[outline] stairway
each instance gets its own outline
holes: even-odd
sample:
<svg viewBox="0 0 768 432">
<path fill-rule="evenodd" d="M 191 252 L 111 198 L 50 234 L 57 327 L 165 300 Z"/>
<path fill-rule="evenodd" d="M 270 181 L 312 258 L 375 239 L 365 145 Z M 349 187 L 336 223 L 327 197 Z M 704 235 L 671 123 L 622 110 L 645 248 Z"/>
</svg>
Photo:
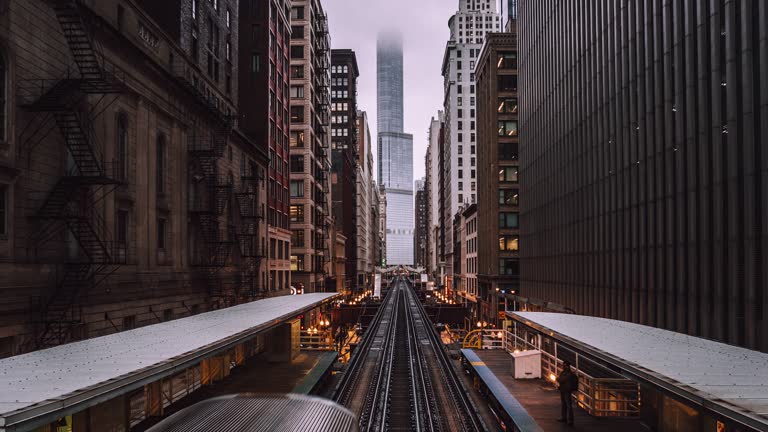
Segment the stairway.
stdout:
<svg viewBox="0 0 768 432">
<path fill-rule="evenodd" d="M 64 112 L 55 112 L 54 116 L 56 123 L 64 137 L 69 152 L 78 168 L 81 176 L 86 177 L 104 177 L 104 173 L 100 162 L 96 154 L 94 143 L 91 142 L 91 136 L 81 120 L 80 116 L 77 112 L 69 111 Z"/>
</svg>

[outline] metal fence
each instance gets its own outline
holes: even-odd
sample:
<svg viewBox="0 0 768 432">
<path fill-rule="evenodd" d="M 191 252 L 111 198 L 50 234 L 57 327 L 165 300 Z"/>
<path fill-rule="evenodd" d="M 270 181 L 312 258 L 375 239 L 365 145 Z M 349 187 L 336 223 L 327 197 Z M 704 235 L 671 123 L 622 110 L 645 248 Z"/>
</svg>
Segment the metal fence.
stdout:
<svg viewBox="0 0 768 432">
<path fill-rule="evenodd" d="M 503 349 L 510 353 L 532 350 L 541 351 L 541 375 L 554 385 L 556 377 L 562 369 L 563 361 L 569 361 L 579 378 L 579 389 L 573 396 L 578 405 L 591 415 L 598 417 L 634 417 L 639 415 L 641 397 L 639 384 L 622 376 L 600 364 L 557 342 L 553 339 L 536 331 L 516 323 L 511 331 L 495 329 L 480 329 L 468 333 L 464 339 L 463 347 L 482 350 L 489 349 Z"/>
</svg>

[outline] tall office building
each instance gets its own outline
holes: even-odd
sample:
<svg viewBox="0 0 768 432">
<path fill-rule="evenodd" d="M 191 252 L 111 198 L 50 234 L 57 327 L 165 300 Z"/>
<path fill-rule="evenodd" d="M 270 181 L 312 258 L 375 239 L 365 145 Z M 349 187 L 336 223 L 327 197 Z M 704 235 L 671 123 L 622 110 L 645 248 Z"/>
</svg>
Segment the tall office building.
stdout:
<svg viewBox="0 0 768 432">
<path fill-rule="evenodd" d="M 414 254 L 416 266 L 426 267 L 427 261 L 427 226 L 428 228 L 427 208 L 426 177 L 416 181 L 415 218 Z"/>
<path fill-rule="evenodd" d="M 247 136 L 268 149 L 270 163 L 264 181 L 268 183 L 267 209 L 258 209 L 257 216 L 267 222 L 267 238 L 256 239 L 254 250 L 248 253 L 253 261 L 265 261 L 268 273 L 263 274 L 259 282 L 271 292 L 287 294 L 291 288 L 290 271 L 290 249 L 291 233 L 289 223 L 289 172 L 284 167 L 289 158 L 289 147 L 290 119 L 288 113 L 290 104 L 289 93 L 283 90 L 290 84 L 289 57 L 291 31 L 288 2 L 273 3 L 269 8 L 259 7 L 253 2 L 241 2 L 239 6 L 239 28 L 251 30 L 239 33 L 237 44 L 239 57 L 238 92 L 240 128 Z M 303 86 L 293 86 L 291 90 L 290 97 L 297 97 L 303 93 Z M 301 27 L 297 26 L 296 38 L 301 36 Z"/>
<path fill-rule="evenodd" d="M 352 290 L 357 282 L 357 262 L 354 258 L 357 254 L 357 169 L 358 149 L 357 100 L 357 81 L 359 73 L 355 52 L 348 49 L 334 49 L 331 53 L 331 99 L 332 127 L 331 132 L 332 186 L 333 212 L 337 230 L 346 237 L 345 267 L 343 287 Z"/>
<path fill-rule="evenodd" d="M 385 189 L 387 198 L 386 255 L 386 265 L 410 265 L 414 264 L 413 249 L 414 228 L 413 209 L 413 136 L 403 132 L 403 59 L 402 42 L 400 34 L 381 33 L 377 42 L 377 73 L 378 165 L 378 174 L 379 184 Z"/>
<path fill-rule="evenodd" d="M 719 1 L 702 2 L 608 1 L 592 8 L 578 2 L 521 1 L 519 10 L 521 122 L 520 130 L 521 190 L 521 284 L 526 296 L 559 303 L 578 313 L 630 321 L 768 351 L 768 253 L 768 211 L 766 143 L 768 52 L 765 48 L 766 10 L 765 2 Z"/>
<path fill-rule="evenodd" d="M 442 216 L 444 226 L 452 227 L 454 217 L 462 206 L 477 202 L 477 148 L 475 66 L 481 51 L 486 33 L 501 31 L 502 25 L 496 1 L 484 0 L 459 0 L 459 10 L 449 19 L 450 37 L 447 43 L 442 66 L 445 93 L 444 102 L 445 121 L 444 172 L 445 205 Z M 452 274 L 453 248 L 452 229 L 446 229 L 446 274 Z"/>
<path fill-rule="evenodd" d="M 357 289 L 364 290 L 372 281 L 374 260 L 374 232 L 377 232 L 377 223 L 372 220 L 373 209 L 378 206 L 378 202 L 373 201 L 373 191 L 374 185 L 372 143 L 367 113 L 358 109 L 357 114 L 358 159 L 357 164 L 357 202 L 356 206 L 357 224 L 357 252 L 356 256 L 357 264 Z"/>
<path fill-rule="evenodd" d="M 296 0 L 291 3 L 291 50 L 290 54 L 291 92 L 290 118 L 291 122 L 290 145 L 291 170 L 290 175 L 290 216 L 292 233 L 291 264 L 293 286 L 304 292 L 336 291 L 336 284 L 331 280 L 326 286 L 326 280 L 336 269 L 331 262 L 336 242 L 332 227 L 330 179 L 331 165 L 329 151 L 331 137 L 329 128 L 331 108 L 330 40 L 327 17 L 319 0 Z M 285 161 L 282 171 L 289 169 Z M 278 258 L 281 252 L 277 251 Z"/>
<path fill-rule="evenodd" d="M 476 236 L 480 246 L 477 251 L 477 288 L 475 293 L 483 321 L 495 323 L 498 319 L 499 306 L 504 309 L 503 301 L 499 301 L 499 294 L 519 294 L 519 233 L 518 134 L 517 37 L 515 32 L 489 34 L 480 57 L 477 70 L 478 102 L 478 161 L 483 170 L 478 177 L 477 231 Z M 514 30 L 514 26 L 508 26 L 508 30 Z"/>
</svg>

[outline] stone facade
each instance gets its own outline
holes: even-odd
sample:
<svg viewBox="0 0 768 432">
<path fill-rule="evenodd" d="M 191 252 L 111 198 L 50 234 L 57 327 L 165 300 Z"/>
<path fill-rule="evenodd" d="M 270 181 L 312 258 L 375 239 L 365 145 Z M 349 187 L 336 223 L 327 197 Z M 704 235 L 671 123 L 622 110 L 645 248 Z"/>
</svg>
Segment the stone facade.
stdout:
<svg viewBox="0 0 768 432">
<path fill-rule="evenodd" d="M 4 103 L 7 122 L 0 148 L 0 176 L 4 221 L 0 239 L 0 316 L 0 355 L 10 355 L 73 340 L 97 336 L 222 307 L 268 294 L 250 282 L 263 277 L 263 267 L 246 264 L 244 231 L 256 244 L 265 234 L 263 223 L 248 223 L 236 196 L 245 197 L 249 207 L 260 208 L 265 197 L 264 184 L 256 180 L 264 169 L 267 154 L 242 135 L 229 118 L 236 112 L 234 68 L 228 84 L 224 53 L 218 81 L 210 76 L 202 63 L 148 11 L 129 3 L 114 1 L 73 2 L 76 30 L 81 31 L 93 57 L 73 59 L 71 47 L 80 42 L 67 39 L 50 3 L 43 1 L 14 0 L 4 2 L 0 23 L 0 43 L 8 91 Z M 223 24 L 219 47 L 198 45 L 201 50 L 226 52 L 224 33 L 236 34 L 236 29 Z M 216 15 L 209 4 L 201 2 L 199 13 Z M 218 6 L 236 12 L 237 3 L 220 1 Z"/>
</svg>

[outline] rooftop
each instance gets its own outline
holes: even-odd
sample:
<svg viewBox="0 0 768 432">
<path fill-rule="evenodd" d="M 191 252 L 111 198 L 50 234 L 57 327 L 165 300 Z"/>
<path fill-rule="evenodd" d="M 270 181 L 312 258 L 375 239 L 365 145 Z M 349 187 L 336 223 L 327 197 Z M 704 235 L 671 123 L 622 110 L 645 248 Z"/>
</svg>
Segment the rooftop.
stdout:
<svg viewBox="0 0 768 432">
<path fill-rule="evenodd" d="M 84 409 L 180 371 L 204 359 L 248 340 L 259 333 L 329 301 L 337 295 L 332 293 L 317 293 L 297 296 L 275 297 L 105 336 L 68 344 L 0 360 L 0 432 L 24 422 L 40 423 Z"/>
<path fill-rule="evenodd" d="M 655 385 L 663 389 L 726 417 L 759 429 L 765 429 L 768 424 L 768 354 L 667 330 L 617 320 L 569 314 L 534 312 L 509 312 L 508 316 L 592 356 L 621 368 L 624 374 Z"/>
</svg>

